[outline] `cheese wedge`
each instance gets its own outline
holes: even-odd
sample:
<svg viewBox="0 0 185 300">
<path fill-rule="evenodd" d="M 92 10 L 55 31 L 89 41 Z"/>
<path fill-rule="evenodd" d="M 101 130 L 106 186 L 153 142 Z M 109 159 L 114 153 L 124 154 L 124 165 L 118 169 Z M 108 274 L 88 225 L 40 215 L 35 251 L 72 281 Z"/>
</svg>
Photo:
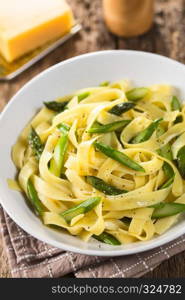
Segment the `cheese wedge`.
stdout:
<svg viewBox="0 0 185 300">
<path fill-rule="evenodd" d="M 9 63 L 21 56 L 51 40 L 61 36 L 70 31 L 74 21 L 72 12 L 65 0 L 0 0 L 0 52 Z"/>
</svg>

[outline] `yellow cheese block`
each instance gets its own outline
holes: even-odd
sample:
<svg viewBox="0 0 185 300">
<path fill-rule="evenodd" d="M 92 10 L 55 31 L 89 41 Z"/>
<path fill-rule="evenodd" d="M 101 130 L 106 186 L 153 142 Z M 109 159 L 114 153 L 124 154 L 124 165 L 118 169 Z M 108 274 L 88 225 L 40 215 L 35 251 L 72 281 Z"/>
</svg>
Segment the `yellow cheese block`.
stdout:
<svg viewBox="0 0 185 300">
<path fill-rule="evenodd" d="M 70 31 L 74 21 L 72 12 L 65 0 L 4 0 L 0 2 L 0 52 L 9 63 L 26 53 L 38 47 L 51 40 L 61 36 Z"/>
</svg>

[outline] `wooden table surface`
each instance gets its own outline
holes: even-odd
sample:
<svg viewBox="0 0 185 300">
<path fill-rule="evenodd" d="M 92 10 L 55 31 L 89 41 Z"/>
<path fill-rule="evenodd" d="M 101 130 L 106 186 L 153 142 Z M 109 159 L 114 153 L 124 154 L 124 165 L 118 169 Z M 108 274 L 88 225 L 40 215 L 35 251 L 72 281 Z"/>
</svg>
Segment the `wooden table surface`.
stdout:
<svg viewBox="0 0 185 300">
<path fill-rule="evenodd" d="M 72 7 L 75 15 L 83 25 L 83 29 L 80 33 L 50 54 L 42 60 L 11 82 L 0 82 L 0 110 L 2 110 L 12 96 L 29 80 L 39 73 L 52 65 L 71 57 L 81 54 L 98 50 L 115 49 L 128 49 L 148 51 L 164 55 L 185 63 L 185 0 L 156 0 L 156 9 L 154 25 L 150 32 L 140 37 L 128 39 L 118 38 L 108 32 L 102 19 L 101 0 L 68 0 Z M 185 252 L 171 258 L 163 263 L 152 272 L 144 276 L 146 277 L 158 278 L 181 277 L 185 277 Z M 5 248 L 4 250 L 2 240 L 0 236 L 0 277 L 10 277 L 10 270 L 8 263 Z"/>
</svg>

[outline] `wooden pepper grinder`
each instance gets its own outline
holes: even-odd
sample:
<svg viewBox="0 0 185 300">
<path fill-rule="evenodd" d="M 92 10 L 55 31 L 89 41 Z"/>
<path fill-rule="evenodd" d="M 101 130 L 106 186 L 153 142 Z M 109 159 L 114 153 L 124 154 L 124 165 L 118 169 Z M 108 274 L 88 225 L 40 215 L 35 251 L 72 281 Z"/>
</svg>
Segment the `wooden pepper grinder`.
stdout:
<svg viewBox="0 0 185 300">
<path fill-rule="evenodd" d="M 109 30 L 113 33 L 119 36 L 127 37 L 131 37 L 140 35 L 148 31 L 152 25 L 154 12 L 154 0 L 103 0 L 103 9 L 105 22 Z"/>
</svg>

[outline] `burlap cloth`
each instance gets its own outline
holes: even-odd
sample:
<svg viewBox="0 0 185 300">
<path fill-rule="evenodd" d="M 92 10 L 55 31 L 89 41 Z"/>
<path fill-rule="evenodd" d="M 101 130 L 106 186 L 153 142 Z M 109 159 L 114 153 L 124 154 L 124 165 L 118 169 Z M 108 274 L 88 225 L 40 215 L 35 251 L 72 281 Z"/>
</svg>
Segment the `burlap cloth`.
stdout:
<svg viewBox="0 0 185 300">
<path fill-rule="evenodd" d="M 14 222 L 0 207 L 0 218 L 1 230 L 5 247 L 8 257 L 12 275 L 12 277 L 26 278 L 41 277 L 60 277 L 72 272 L 73 272 L 76 277 L 83 278 L 99 278 L 104 277 L 108 278 L 125 277 L 139 277 L 152 270 L 163 261 L 180 252 L 185 250 L 185 234 L 176 240 L 161 247 L 139 254 L 113 258 L 107 257 L 87 256 L 65 251 L 55 248 L 36 239 L 26 233 L 18 226 Z"/>
</svg>

